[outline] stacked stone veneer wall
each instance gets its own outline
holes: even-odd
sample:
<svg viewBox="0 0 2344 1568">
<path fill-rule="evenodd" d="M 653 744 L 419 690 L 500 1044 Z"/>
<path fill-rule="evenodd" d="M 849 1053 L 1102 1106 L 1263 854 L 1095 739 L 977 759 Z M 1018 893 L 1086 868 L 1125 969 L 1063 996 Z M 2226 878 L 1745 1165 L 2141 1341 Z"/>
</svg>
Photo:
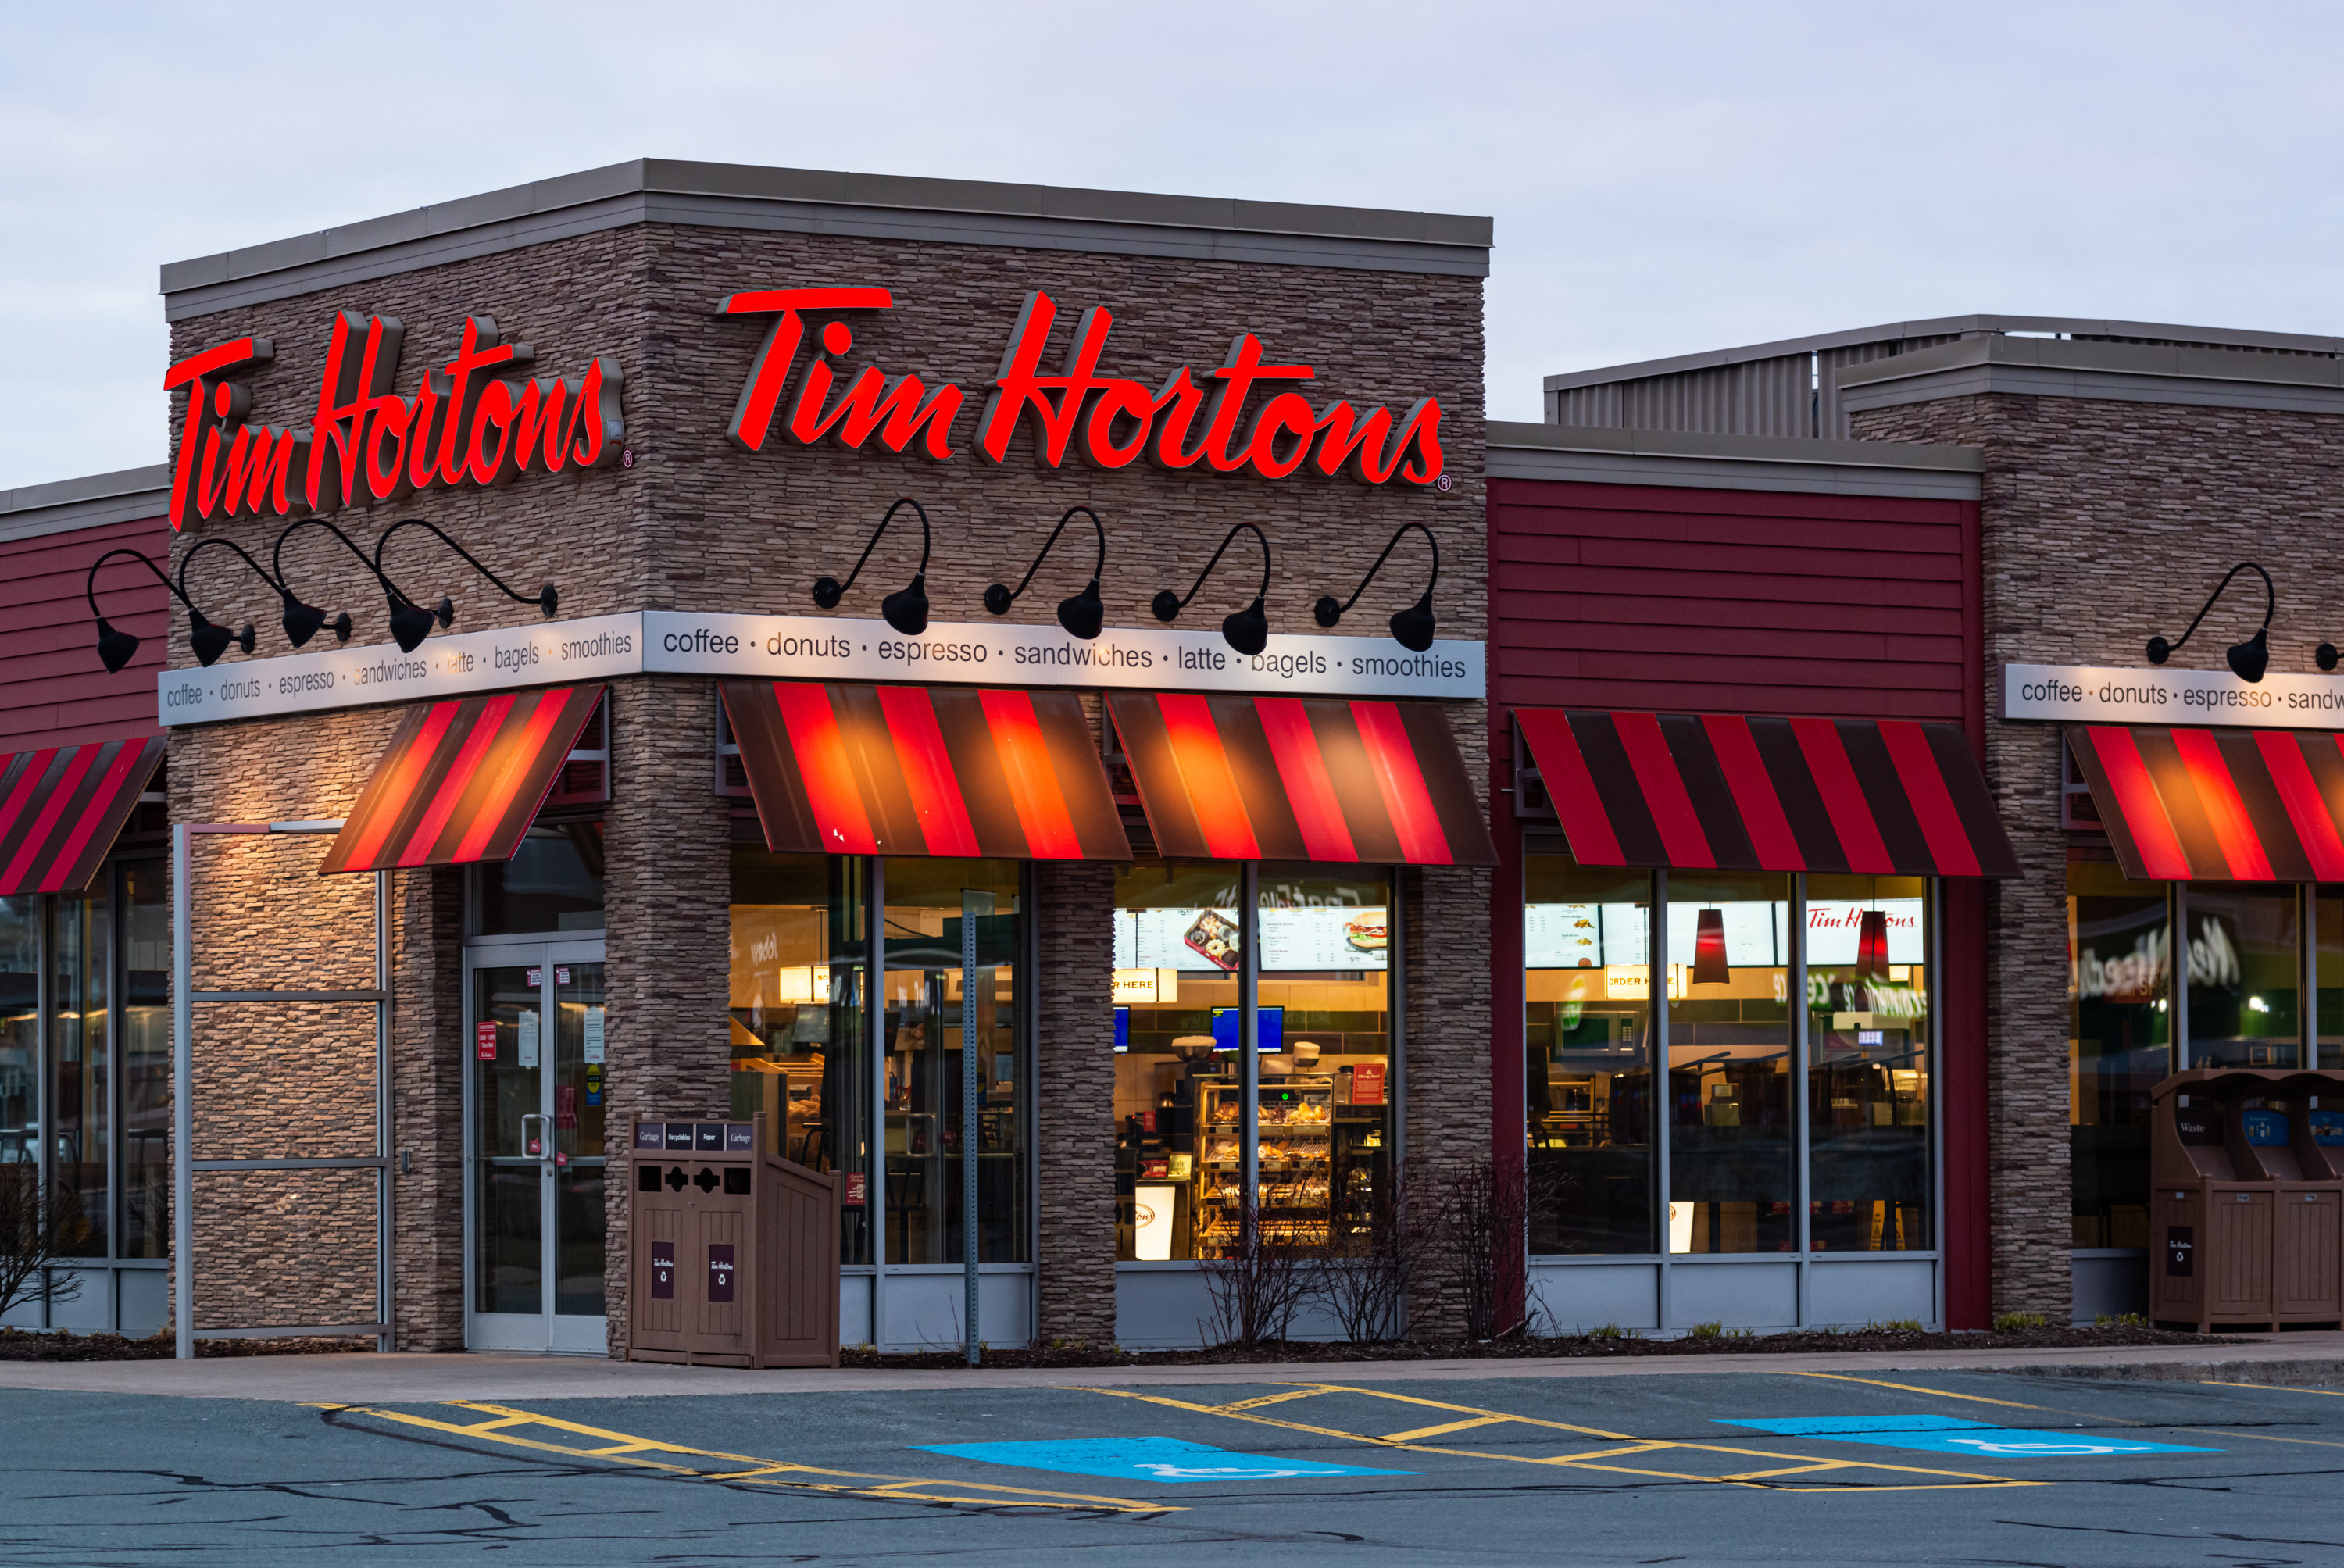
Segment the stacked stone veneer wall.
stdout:
<svg viewBox="0 0 2344 1568">
<path fill-rule="evenodd" d="M 2005 662 L 2140 666 L 2149 636 L 2177 637 L 2225 571 L 2241 560 L 2259 561 L 2278 582 L 2272 668 L 2309 671 L 2310 649 L 2344 619 L 2331 585 L 2334 541 L 2344 521 L 2344 419 L 2304 413 L 1988 393 L 1870 410 L 1852 417 L 1857 439 L 1960 443 L 1984 449 L 1983 566 L 1986 712 L 1996 712 L 1994 684 Z M 1989 892 L 1988 1080 L 1994 1310 L 2039 1310 L 2065 1322 L 2071 1300 L 2065 835 L 2059 826 L 2062 758 L 2056 728 L 1988 721 L 1986 774 L 2026 875 Z M 2223 650 L 2261 622 L 2260 582 L 2238 584 L 2174 662 L 2177 666 L 2220 669 Z"/>
<path fill-rule="evenodd" d="M 408 329 L 398 391 L 450 357 L 465 314 L 485 314 L 535 350 L 535 374 L 576 374 L 598 353 L 624 368 L 627 467 L 521 479 L 502 490 L 434 491 L 334 519 L 367 543 L 397 517 L 428 517 L 517 583 L 557 582 L 565 616 L 667 608 L 811 613 L 810 580 L 844 572 L 890 501 L 914 495 L 935 524 L 927 582 L 937 620 L 981 620 L 984 586 L 1017 578 L 1067 506 L 1096 508 L 1111 531 L 1104 592 L 1109 625 L 1143 626 L 1158 588 L 1186 590 L 1234 522 L 1260 523 L 1276 554 L 1267 608 L 1274 632 L 1315 632 L 1308 607 L 1322 592 L 1348 595 L 1401 521 L 1427 521 L 1441 537 L 1440 634 L 1480 640 L 1485 619 L 1481 283 L 1475 278 L 643 225 L 187 319 L 172 326 L 174 359 L 246 333 L 274 339 L 276 365 L 252 379 L 256 422 L 307 424 L 334 310 L 395 315 Z M 1315 365 L 1312 396 L 1402 410 L 1426 394 L 1441 400 L 1450 490 L 1042 465 L 1023 435 L 998 468 L 974 453 L 972 430 L 1026 290 L 1045 288 L 1061 306 L 1052 367 L 1082 309 L 1105 303 L 1117 318 L 1100 372 L 1157 384 L 1177 365 L 1207 374 L 1240 329 L 1261 335 L 1268 360 Z M 712 1112 L 724 1107 L 728 807 L 712 794 L 712 680 L 656 677 L 620 683 L 608 832 L 609 1114 Z M 1102 957 L 1110 905 L 1096 873 L 1059 867 L 1043 875 L 1040 1090 L 1043 1333 L 1098 1340 L 1112 1329 L 1110 1034 Z M 731 448 L 722 434 L 766 323 L 714 317 L 717 300 L 741 289 L 832 284 L 887 287 L 896 307 L 855 316 L 848 370 L 866 362 L 958 384 L 968 396 L 949 463 L 773 441 L 754 457 Z M 416 1203 L 401 1207 L 401 1322 L 437 1346 L 460 1325 L 459 942 L 452 878 L 399 878 L 401 1132 L 418 1139 Z M 1487 878 L 1448 871 L 1430 876 L 1419 934 L 1432 954 L 1413 1007 L 1409 1138 L 1433 1159 L 1487 1148 Z M 398 717 L 389 709 L 180 733 L 172 742 L 175 817 L 336 816 L 347 809 Z M 419 531 L 394 542 L 385 565 L 419 601 L 454 596 L 461 632 L 533 620 Z M 310 528 L 287 547 L 288 574 L 311 602 L 353 612 L 365 642 L 383 639 L 380 593 L 339 544 Z M 263 652 L 282 652 L 273 599 L 223 551 L 198 562 L 190 588 L 213 619 L 268 626 Z M 269 1098 L 348 1077 L 348 1052 L 320 1048 L 207 1098 L 265 1121 Z M 917 564 L 920 532 L 907 511 L 890 530 L 838 614 L 870 617 Z M 1072 530 L 1011 619 L 1042 623 L 1089 572 L 1088 544 Z M 1185 618 L 1207 630 L 1253 594 L 1259 560 L 1241 540 Z M 1414 546 L 1403 546 L 1396 573 L 1362 601 L 1346 630 L 1368 638 L 1420 590 Z M 283 521 L 238 519 L 195 525 L 174 546 L 229 537 L 264 558 Z M 229 1237 L 250 1230 L 259 1200 L 198 1198 L 202 1223 Z M 1450 710 L 1477 784 L 1486 785 L 1482 704 Z M 614 1207 L 610 1266 L 611 1344 L 623 1342 L 624 1239 Z M 247 926 L 285 917 L 285 906 L 254 895 Z M 268 1274 L 235 1273 L 258 1310 Z M 175 626 L 172 667 L 194 663 Z"/>
</svg>

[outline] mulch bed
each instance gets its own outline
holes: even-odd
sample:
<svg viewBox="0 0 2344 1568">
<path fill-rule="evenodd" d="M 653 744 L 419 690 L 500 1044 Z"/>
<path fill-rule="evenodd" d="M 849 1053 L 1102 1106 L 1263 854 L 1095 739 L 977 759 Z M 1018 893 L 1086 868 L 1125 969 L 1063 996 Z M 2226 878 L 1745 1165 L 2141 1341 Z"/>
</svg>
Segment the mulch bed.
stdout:
<svg viewBox="0 0 2344 1568">
<path fill-rule="evenodd" d="M 76 1335 L 67 1331 L 43 1333 L 0 1329 L 0 1361 L 70 1361 L 167 1360 L 176 1357 L 176 1337 L 167 1331 L 140 1340 L 110 1333 Z M 375 1350 L 378 1342 L 373 1339 L 311 1339 L 197 1340 L 195 1351 L 199 1359 L 318 1354 Z"/>
<path fill-rule="evenodd" d="M 2200 1336 L 2135 1324 L 2112 1324 L 2085 1327 L 1941 1332 L 1876 1329 L 1672 1339 L 1579 1336 L 1480 1341 L 1431 1340 L 1375 1342 L 1288 1341 L 1265 1344 L 1250 1351 L 1230 1346 L 1187 1351 L 1141 1352 L 1071 1347 L 985 1350 L 982 1364 L 995 1368 L 1075 1368 L 1391 1361 L 1476 1359 L 1600 1358 L 1887 1351 L 2067 1349 L 2167 1345 L 2224 1345 L 2247 1342 L 2223 1336 Z M 867 1369 L 946 1369 L 965 1365 L 960 1351 L 885 1355 L 861 1345 L 843 1351 L 842 1366 Z"/>
</svg>

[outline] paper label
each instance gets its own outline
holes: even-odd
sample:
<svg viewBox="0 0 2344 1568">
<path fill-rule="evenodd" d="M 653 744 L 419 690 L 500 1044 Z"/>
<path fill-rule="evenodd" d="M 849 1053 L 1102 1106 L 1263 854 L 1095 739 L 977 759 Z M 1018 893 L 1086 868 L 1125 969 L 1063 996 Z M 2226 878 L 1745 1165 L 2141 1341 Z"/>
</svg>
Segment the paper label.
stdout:
<svg viewBox="0 0 2344 1568">
<path fill-rule="evenodd" d="M 734 1300 L 735 1247 L 731 1244 L 710 1244 L 709 1250 L 708 1300 L 714 1303 L 729 1303 Z"/>
<path fill-rule="evenodd" d="M 519 1065 L 525 1068 L 536 1067 L 539 1062 L 539 1014 L 534 1010 L 523 1009 L 519 1015 L 517 1028 Z"/>
<path fill-rule="evenodd" d="M 583 1023 L 583 1061 L 588 1064 L 604 1063 L 606 1007 L 589 1007 L 584 1009 Z"/>
<path fill-rule="evenodd" d="M 476 1054 L 479 1060 L 493 1062 L 498 1057 L 498 1029 L 495 1022 L 484 1020 L 476 1025 Z"/>
<path fill-rule="evenodd" d="M 675 1293 L 674 1242 L 670 1241 L 652 1243 L 651 1260 L 652 1276 L 651 1295 L 655 1300 L 673 1300 Z"/>
</svg>

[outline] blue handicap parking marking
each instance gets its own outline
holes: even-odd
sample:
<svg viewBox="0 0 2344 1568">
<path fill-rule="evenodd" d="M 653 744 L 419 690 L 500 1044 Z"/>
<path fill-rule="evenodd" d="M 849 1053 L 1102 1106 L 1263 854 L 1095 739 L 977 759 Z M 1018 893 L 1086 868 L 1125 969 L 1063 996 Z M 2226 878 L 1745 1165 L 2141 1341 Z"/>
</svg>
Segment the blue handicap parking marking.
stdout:
<svg viewBox="0 0 2344 1568">
<path fill-rule="evenodd" d="M 2155 1442 L 2097 1432 L 2053 1432 L 2001 1427 L 1955 1418 L 1929 1415 L 1800 1418 L 1717 1418 L 1717 1424 L 1749 1428 L 1781 1435 L 1818 1437 L 1838 1442 L 1934 1452 L 2009 1458 L 2058 1458 L 2172 1453 L 2210 1453 L 2221 1450 Z"/>
<path fill-rule="evenodd" d="M 1170 1482 L 1198 1482 L 1369 1475 L 1411 1475 L 1419 1472 L 1359 1467 L 1230 1452 L 1208 1445 L 1161 1437 L 914 1445 L 918 1451 L 946 1454 L 991 1463 L 1076 1474 Z"/>
</svg>

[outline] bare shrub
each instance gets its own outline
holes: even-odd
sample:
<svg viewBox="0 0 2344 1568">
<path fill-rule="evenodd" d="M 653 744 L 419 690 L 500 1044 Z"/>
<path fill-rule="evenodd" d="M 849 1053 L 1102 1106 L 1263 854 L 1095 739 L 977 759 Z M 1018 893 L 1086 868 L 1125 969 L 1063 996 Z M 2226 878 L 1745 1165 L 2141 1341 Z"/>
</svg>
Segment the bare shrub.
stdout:
<svg viewBox="0 0 2344 1568">
<path fill-rule="evenodd" d="M 1404 1183 L 1393 1185 L 1387 1199 L 1378 1204 L 1368 1227 L 1347 1235 L 1331 1247 L 1318 1273 L 1316 1294 L 1352 1341 L 1385 1341 L 1401 1339 L 1407 1334 L 1409 1299 L 1421 1287 L 1426 1272 L 1426 1260 Z"/>
<path fill-rule="evenodd" d="M 1201 1270 L 1211 1303 L 1212 1320 L 1208 1329 L 1216 1343 L 1250 1349 L 1288 1339 L 1296 1312 L 1321 1287 L 1316 1262 L 1325 1255 L 1322 1249 L 1259 1237 L 1258 1210 L 1248 1204 L 1242 1216 L 1242 1234 L 1256 1238 L 1250 1249 L 1241 1248 L 1234 1256 L 1203 1260 Z"/>
<path fill-rule="evenodd" d="M 20 1305 L 58 1305 L 78 1298 L 82 1282 L 78 1272 L 56 1271 L 54 1267 L 86 1239 L 89 1228 L 77 1194 L 58 1181 L 43 1188 L 33 1164 L 0 1165 L 0 1315 Z"/>
<path fill-rule="evenodd" d="M 1430 1245 L 1425 1272 L 1429 1283 L 1452 1296 L 1461 1311 L 1466 1337 L 1474 1340 L 1519 1337 L 1529 1330 L 1526 1270 L 1527 1219 L 1534 1207 L 1554 1201 L 1560 1181 L 1556 1173 L 1497 1164 L 1486 1159 L 1457 1167 L 1436 1184 L 1430 1204 Z"/>
</svg>

